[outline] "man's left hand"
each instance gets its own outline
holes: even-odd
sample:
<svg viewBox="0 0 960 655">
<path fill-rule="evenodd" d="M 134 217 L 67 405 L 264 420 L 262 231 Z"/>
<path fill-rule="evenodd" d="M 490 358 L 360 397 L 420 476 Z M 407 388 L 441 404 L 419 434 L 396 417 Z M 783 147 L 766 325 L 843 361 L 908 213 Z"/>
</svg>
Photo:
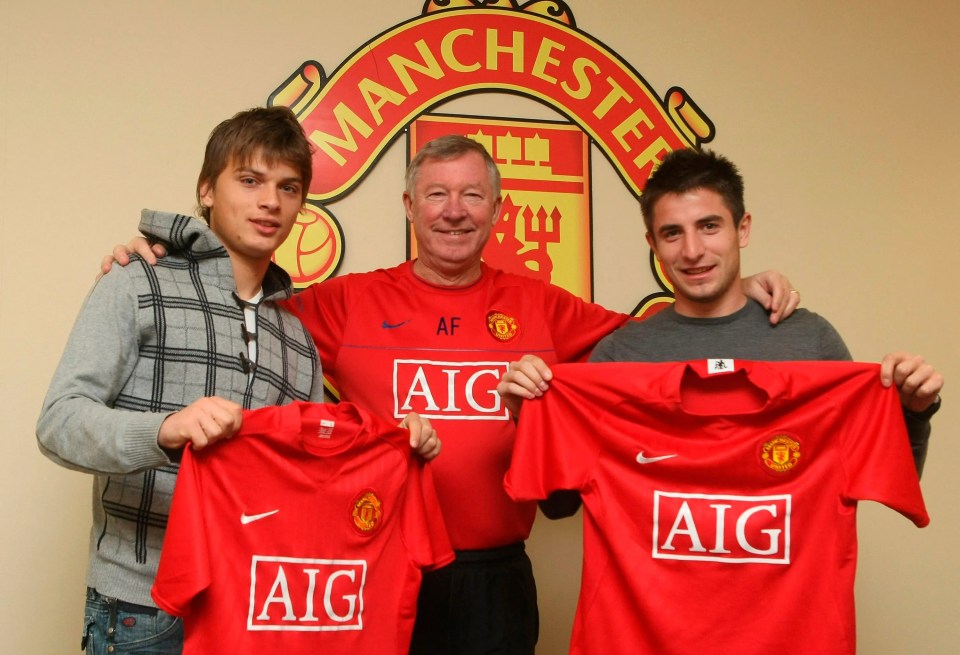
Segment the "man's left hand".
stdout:
<svg viewBox="0 0 960 655">
<path fill-rule="evenodd" d="M 944 384 L 943 376 L 920 356 L 912 355 L 901 351 L 886 355 L 881 362 L 881 382 L 886 388 L 893 384 L 898 388 L 903 408 L 914 413 L 921 413 L 935 402 Z"/>
</svg>

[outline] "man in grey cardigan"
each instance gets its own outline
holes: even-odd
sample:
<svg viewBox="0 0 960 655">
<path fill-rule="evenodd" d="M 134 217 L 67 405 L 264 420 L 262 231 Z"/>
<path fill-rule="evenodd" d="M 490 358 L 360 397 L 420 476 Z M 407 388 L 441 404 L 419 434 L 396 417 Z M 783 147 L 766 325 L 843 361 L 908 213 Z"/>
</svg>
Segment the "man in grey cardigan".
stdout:
<svg viewBox="0 0 960 655">
<path fill-rule="evenodd" d="M 189 442 L 196 450 L 233 435 L 240 426 L 242 410 L 297 401 L 322 401 L 323 388 L 319 361 L 311 338 L 297 319 L 275 304 L 292 293 L 289 275 L 270 261 L 274 251 L 288 235 L 304 202 L 311 179 L 311 148 L 293 114 L 286 108 L 246 110 L 221 124 L 211 133 L 196 191 L 204 222 L 192 217 L 144 210 L 139 227 L 144 234 L 176 234 L 174 252 L 155 267 L 138 260 L 126 268 L 116 267 L 97 282 L 80 312 L 45 399 L 36 430 L 41 452 L 62 466 L 94 475 L 93 524 L 90 532 L 87 601 L 82 647 L 92 652 L 181 653 L 182 623 L 156 608 L 150 596 L 182 448 Z"/>
</svg>

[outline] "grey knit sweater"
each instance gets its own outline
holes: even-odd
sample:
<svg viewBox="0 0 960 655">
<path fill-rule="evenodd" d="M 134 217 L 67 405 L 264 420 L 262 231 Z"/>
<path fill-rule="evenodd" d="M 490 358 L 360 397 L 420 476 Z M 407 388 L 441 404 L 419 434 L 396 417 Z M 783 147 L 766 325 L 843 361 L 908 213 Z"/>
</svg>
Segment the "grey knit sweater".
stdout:
<svg viewBox="0 0 960 655">
<path fill-rule="evenodd" d="M 87 584 L 105 595 L 143 605 L 155 605 L 150 597 L 178 467 L 156 443 L 160 425 L 169 414 L 202 397 L 217 395 L 251 408 L 303 400 L 322 401 L 323 388 L 319 361 L 311 338 L 298 320 L 275 303 L 292 295 L 289 276 L 272 263 L 263 282 L 263 300 L 257 308 L 257 362 L 251 376 L 242 326 L 244 318 L 227 252 L 207 225 L 193 217 L 143 210 L 140 229 L 148 237 L 171 243 L 172 252 L 153 268 L 137 258 L 127 267 L 116 266 L 96 283 L 79 314 L 47 394 L 37 426 L 38 445 L 46 456 L 65 467 L 94 474 L 93 523 L 90 535 Z"/>
</svg>

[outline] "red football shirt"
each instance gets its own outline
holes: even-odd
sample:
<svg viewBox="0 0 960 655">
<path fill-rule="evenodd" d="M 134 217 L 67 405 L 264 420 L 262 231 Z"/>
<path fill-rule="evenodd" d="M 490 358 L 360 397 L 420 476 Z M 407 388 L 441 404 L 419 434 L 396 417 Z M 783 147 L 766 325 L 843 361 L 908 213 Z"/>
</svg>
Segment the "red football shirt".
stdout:
<svg viewBox="0 0 960 655">
<path fill-rule="evenodd" d="M 524 403 L 513 461 L 505 483 L 515 499 L 539 499 L 558 489 L 580 489 L 584 505 L 583 577 L 570 653 L 642 653 L 657 655 L 708 653 L 823 655 L 855 653 L 854 597 L 857 501 L 870 499 L 890 506 L 923 527 L 928 521 L 895 388 L 883 389 L 877 365 L 842 362 L 765 363 L 712 360 L 687 363 L 641 364 L 616 363 L 556 366 L 551 388 L 542 399 Z"/>
<path fill-rule="evenodd" d="M 586 302 L 558 287 L 484 266 L 480 281 L 465 287 L 437 287 L 414 276 L 411 261 L 394 268 L 336 277 L 302 291 L 288 305 L 308 328 L 318 347 L 324 373 L 343 398 L 394 421 L 413 411 L 432 420 L 443 442 L 443 454 L 432 463 L 437 493 L 454 549 L 491 549 L 527 539 L 537 510 L 534 503 L 516 503 L 507 496 L 502 484 L 510 459 L 516 429 L 495 388 L 510 362 L 529 352 L 551 363 L 585 359 L 599 339 L 624 323 L 628 317 Z"/>
<path fill-rule="evenodd" d="M 411 453 L 406 433 L 346 402 L 338 405 L 295 403 L 244 412 L 242 430 L 233 438 L 200 451 L 185 450 L 152 597 L 163 610 L 184 618 L 185 654 L 342 653 L 406 654 L 412 629 L 422 569 L 445 565 L 454 559 L 433 490 L 429 468 Z"/>
</svg>

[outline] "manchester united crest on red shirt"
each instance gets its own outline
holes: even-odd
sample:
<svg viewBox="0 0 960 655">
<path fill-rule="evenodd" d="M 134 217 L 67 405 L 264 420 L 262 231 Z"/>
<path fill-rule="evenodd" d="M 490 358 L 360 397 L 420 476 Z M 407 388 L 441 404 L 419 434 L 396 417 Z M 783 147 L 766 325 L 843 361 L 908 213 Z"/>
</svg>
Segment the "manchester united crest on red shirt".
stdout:
<svg viewBox="0 0 960 655">
<path fill-rule="evenodd" d="M 365 490 L 358 495 L 353 503 L 352 518 L 354 525 L 361 533 L 368 534 L 374 532 L 379 525 L 382 517 L 382 502 L 374 491 L 370 490 Z"/>
<path fill-rule="evenodd" d="M 794 468 L 801 459 L 801 447 L 799 441 L 784 433 L 778 433 L 761 446 L 761 461 L 767 469 L 777 473 L 784 473 Z"/>
<path fill-rule="evenodd" d="M 513 339 L 517 334 L 519 327 L 516 318 L 510 315 L 497 311 L 491 311 L 487 316 L 487 324 L 490 334 L 499 341 L 507 342 Z"/>
</svg>

